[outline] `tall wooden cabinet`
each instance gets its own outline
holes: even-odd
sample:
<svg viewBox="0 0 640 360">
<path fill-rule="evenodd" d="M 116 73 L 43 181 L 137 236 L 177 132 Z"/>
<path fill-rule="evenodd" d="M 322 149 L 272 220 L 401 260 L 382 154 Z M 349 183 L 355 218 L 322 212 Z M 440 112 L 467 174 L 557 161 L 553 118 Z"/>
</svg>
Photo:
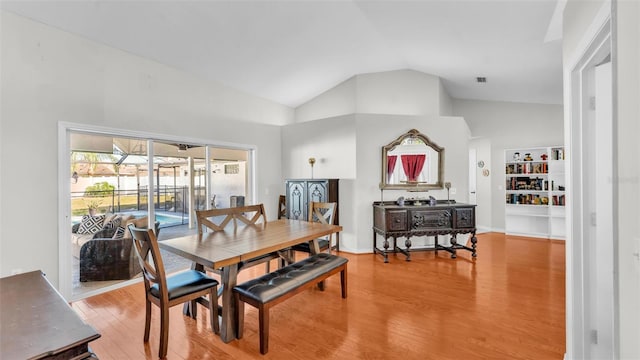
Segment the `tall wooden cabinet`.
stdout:
<svg viewBox="0 0 640 360">
<path fill-rule="evenodd" d="M 287 217 L 290 219 L 298 219 L 306 221 L 308 218 L 308 208 L 310 202 L 334 202 L 338 203 L 338 179 L 286 179 L 285 186 Z M 338 219 L 336 213 L 336 224 Z"/>
<path fill-rule="evenodd" d="M 285 180 L 286 210 L 287 218 L 307 221 L 308 217 L 309 202 L 336 202 L 335 224 L 339 224 L 339 220 L 338 179 L 289 179 Z M 339 234 L 336 234 L 336 247 L 339 251 Z"/>
</svg>

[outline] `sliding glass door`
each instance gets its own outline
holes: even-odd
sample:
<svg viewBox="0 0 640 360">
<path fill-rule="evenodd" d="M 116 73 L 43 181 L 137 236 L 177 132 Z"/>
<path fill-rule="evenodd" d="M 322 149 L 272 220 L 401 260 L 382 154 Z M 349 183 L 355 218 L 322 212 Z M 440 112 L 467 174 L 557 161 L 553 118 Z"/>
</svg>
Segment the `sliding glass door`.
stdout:
<svg viewBox="0 0 640 360">
<path fill-rule="evenodd" d="M 68 132 L 70 175 L 69 200 L 71 213 L 69 226 L 71 230 L 71 270 L 72 298 L 77 299 L 105 291 L 126 282 L 139 281 L 140 271 L 126 226 L 130 223 L 156 229 L 159 241 L 196 233 L 195 211 L 216 207 L 240 206 L 249 202 L 251 150 L 222 148 L 209 144 L 190 141 L 171 141 L 73 130 Z M 181 271 L 192 265 L 185 259 L 169 253 L 163 255 L 167 272 Z"/>
</svg>

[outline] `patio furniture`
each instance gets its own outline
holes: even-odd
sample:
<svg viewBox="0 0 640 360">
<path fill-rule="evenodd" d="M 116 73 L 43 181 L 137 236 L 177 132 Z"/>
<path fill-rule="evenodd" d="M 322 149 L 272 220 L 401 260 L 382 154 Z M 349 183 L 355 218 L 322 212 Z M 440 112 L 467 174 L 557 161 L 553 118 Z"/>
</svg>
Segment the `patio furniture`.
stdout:
<svg viewBox="0 0 640 360">
<path fill-rule="evenodd" d="M 72 245 L 74 256 L 79 259 L 79 282 L 93 281 L 126 280 L 133 278 L 142 271 L 132 249 L 133 242 L 128 230 L 124 232 L 123 237 L 114 238 L 114 234 L 118 231 L 118 227 L 112 228 L 104 228 L 93 234 L 77 234 L 81 224 L 77 224 L 72 227 Z M 134 218 L 125 216 L 119 227 L 124 229 L 127 224 L 132 223 L 139 227 L 147 227 L 147 218 Z M 159 221 L 154 226 L 156 234 L 159 234 Z"/>
</svg>

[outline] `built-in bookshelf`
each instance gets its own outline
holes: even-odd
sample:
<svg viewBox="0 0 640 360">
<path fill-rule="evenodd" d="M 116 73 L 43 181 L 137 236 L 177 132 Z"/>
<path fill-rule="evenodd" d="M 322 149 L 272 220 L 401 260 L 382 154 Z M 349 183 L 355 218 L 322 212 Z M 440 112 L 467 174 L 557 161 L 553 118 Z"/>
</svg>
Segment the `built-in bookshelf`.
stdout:
<svg viewBox="0 0 640 360">
<path fill-rule="evenodd" d="M 566 201 L 565 188 L 564 160 L 565 156 L 564 147 L 560 146 L 527 148 L 505 150 L 505 230 L 507 234 L 559 239 L 565 239 L 565 205 Z"/>
</svg>

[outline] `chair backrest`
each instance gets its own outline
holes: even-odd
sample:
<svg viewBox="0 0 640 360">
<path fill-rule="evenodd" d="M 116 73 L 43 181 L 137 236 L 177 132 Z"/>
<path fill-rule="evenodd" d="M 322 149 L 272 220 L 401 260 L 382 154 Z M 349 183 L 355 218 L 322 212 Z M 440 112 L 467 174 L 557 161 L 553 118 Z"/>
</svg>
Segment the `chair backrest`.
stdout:
<svg viewBox="0 0 640 360">
<path fill-rule="evenodd" d="M 263 204 L 258 204 L 256 205 L 252 205 L 240 207 L 232 208 L 234 211 L 234 220 L 236 228 L 238 220 L 246 225 L 256 225 L 262 217 L 262 223 L 266 223 L 267 221 L 265 212 Z"/>
<path fill-rule="evenodd" d="M 132 235 L 134 248 L 142 270 L 145 286 L 147 293 L 154 284 L 158 284 L 159 291 L 163 300 L 168 303 L 168 295 L 166 281 L 166 276 L 164 266 L 157 239 L 153 230 L 134 227 L 131 223 L 128 227 Z"/>
<path fill-rule="evenodd" d="M 308 219 L 309 222 L 317 222 L 325 224 L 329 224 L 333 225 L 335 217 L 334 217 L 336 206 L 335 202 L 328 203 L 322 202 L 311 202 L 309 206 Z"/>
<path fill-rule="evenodd" d="M 233 219 L 234 229 L 236 229 L 239 222 L 244 223 L 246 225 L 254 225 L 258 223 L 261 218 L 264 224 L 267 220 L 263 204 L 257 204 L 240 207 L 212 209 L 208 210 L 200 210 L 196 211 L 196 216 L 199 236 L 203 234 L 203 226 L 213 231 L 222 231 Z"/>
<path fill-rule="evenodd" d="M 286 208 L 286 196 L 284 195 L 279 195 L 278 208 L 278 219 L 285 218 L 287 217 Z"/>
<path fill-rule="evenodd" d="M 326 224 L 334 225 L 335 221 L 336 202 L 312 202 L 309 204 L 308 219 L 309 222 L 316 222 Z M 321 238 L 329 240 L 329 252 L 330 252 L 333 233 L 329 235 Z"/>
<path fill-rule="evenodd" d="M 197 226 L 199 235 L 203 235 L 203 227 L 206 227 L 214 232 L 224 230 L 224 229 L 234 217 L 233 208 L 216 208 L 218 209 L 202 210 L 197 210 L 196 213 Z"/>
</svg>

